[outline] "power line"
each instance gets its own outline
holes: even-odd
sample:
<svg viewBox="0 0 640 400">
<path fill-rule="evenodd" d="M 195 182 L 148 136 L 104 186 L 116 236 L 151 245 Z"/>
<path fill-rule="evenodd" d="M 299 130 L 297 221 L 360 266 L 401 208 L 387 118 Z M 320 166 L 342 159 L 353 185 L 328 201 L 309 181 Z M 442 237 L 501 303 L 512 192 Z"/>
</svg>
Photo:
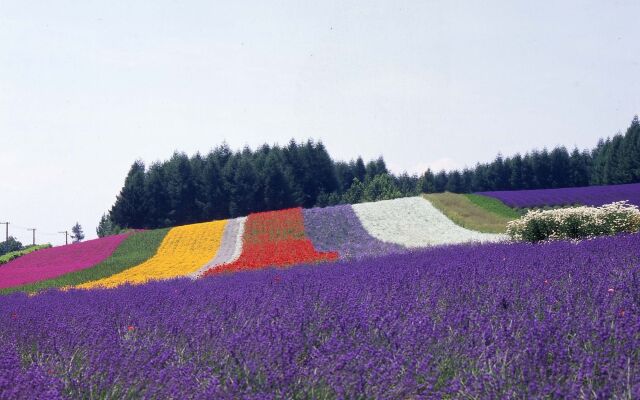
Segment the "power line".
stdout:
<svg viewBox="0 0 640 400">
<path fill-rule="evenodd" d="M 0 222 L 0 226 L 1 224 L 5 224 L 6 226 L 6 241 L 8 241 L 9 235 L 8 231 L 9 223 L 11 222 Z"/>
<path fill-rule="evenodd" d="M 36 242 L 35 231 L 36 233 L 36 228 L 28 228 L 28 230 L 32 231 L 33 237 L 33 243 L 32 243 L 35 247 Z"/>
<path fill-rule="evenodd" d="M 68 231 L 62 231 L 57 233 L 62 234 L 64 233 L 65 235 L 65 245 L 68 245 Z"/>
</svg>

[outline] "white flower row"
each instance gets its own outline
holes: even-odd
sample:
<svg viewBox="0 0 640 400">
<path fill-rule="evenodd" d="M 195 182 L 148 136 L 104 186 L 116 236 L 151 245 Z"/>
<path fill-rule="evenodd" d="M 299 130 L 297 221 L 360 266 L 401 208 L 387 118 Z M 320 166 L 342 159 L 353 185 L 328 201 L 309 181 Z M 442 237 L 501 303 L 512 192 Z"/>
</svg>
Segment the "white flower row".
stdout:
<svg viewBox="0 0 640 400">
<path fill-rule="evenodd" d="M 224 264 L 236 261 L 240 256 L 242 252 L 244 230 L 247 217 L 240 217 L 228 221 L 224 231 L 220 246 L 213 259 L 197 271 L 189 276 L 195 279 L 200 277 L 208 270 Z"/>
<path fill-rule="evenodd" d="M 625 201 L 620 201 L 598 207 L 581 206 L 550 210 L 532 210 L 518 220 L 512 221 L 507 224 L 507 233 L 514 239 L 535 241 L 549 239 L 578 238 L 625 232 L 634 232 L 640 230 L 640 211 L 637 206 L 629 204 Z"/>
<path fill-rule="evenodd" d="M 470 242 L 491 242 L 505 240 L 506 235 L 482 233 L 466 229 L 457 225 L 437 209 L 427 200 L 421 197 L 405 198 L 368 203 L 354 204 L 353 208 L 364 227 L 371 235 L 380 240 L 402 245 L 409 248 L 424 247 L 436 245 L 451 244 Z"/>
</svg>

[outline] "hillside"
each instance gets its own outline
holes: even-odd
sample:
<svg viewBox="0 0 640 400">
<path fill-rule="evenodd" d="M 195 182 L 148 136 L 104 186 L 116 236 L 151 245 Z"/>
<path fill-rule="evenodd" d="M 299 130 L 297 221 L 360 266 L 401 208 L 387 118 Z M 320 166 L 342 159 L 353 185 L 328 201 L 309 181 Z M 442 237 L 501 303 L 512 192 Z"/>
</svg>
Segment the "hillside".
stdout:
<svg viewBox="0 0 640 400">
<path fill-rule="evenodd" d="M 559 241 L 543 245 L 521 243 L 448 246 L 386 256 L 319 265 L 254 271 L 195 280 L 182 279 L 104 290 L 55 291 L 32 297 L 14 293 L 0 300 L 0 330 L 4 345 L 0 349 L 0 373 L 13 384 L 5 390 L 52 399 L 57 392 L 73 398 L 91 398 L 94 393 L 105 393 L 104 397 L 122 398 L 135 389 L 135 398 L 357 398 L 364 393 L 367 398 L 455 398 L 461 381 L 468 398 L 579 398 L 588 392 L 595 398 L 636 398 L 640 375 L 639 307 L 634 284 L 638 270 L 629 267 L 628 260 L 640 258 L 640 235 L 606 237 L 577 243 Z"/>
<path fill-rule="evenodd" d="M 415 248 L 455 243 L 501 241 L 505 236 L 470 231 L 455 224 L 423 198 L 415 197 L 361 204 L 307 209 L 296 208 L 251 214 L 246 217 L 180 226 L 168 229 L 131 232 L 77 244 L 42 250 L 13 261 L 0 268 L 0 290 L 4 293 L 20 290 L 33 291 L 57 287 L 76 287 L 85 289 L 143 283 L 154 280 L 162 280 L 188 276 L 193 278 L 237 271 L 259 269 L 271 266 L 285 266 L 369 257 L 404 252 Z"/>
</svg>

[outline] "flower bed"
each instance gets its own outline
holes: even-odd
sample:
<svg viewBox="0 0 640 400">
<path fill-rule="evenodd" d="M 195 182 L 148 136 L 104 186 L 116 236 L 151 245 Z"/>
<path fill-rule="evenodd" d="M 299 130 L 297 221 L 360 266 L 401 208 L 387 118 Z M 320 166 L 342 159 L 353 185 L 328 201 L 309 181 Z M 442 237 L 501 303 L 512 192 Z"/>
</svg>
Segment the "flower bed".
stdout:
<svg viewBox="0 0 640 400">
<path fill-rule="evenodd" d="M 34 252 L 40 250 L 53 247 L 49 244 L 42 245 L 37 245 L 29 246 L 21 250 L 10 252 L 0 256 L 0 265 L 8 263 L 8 262 L 20 257 Z"/>
<path fill-rule="evenodd" d="M 87 289 L 99 287 L 114 287 L 125 284 L 139 284 L 154 280 L 170 279 L 191 274 L 195 272 L 212 259 L 218 250 L 227 220 L 217 221 L 188 225 L 172 228 L 164 239 L 155 256 L 141 264 L 106 278 L 86 283 L 77 287 Z"/>
<path fill-rule="evenodd" d="M 162 229 L 135 231 L 136 233 L 128 236 L 108 258 L 88 268 L 68 273 L 51 279 L 43 280 L 25 285 L 4 289 L 0 289 L 0 294 L 4 294 L 16 291 L 23 291 L 32 293 L 52 288 L 62 288 L 79 285 L 88 282 L 108 277 L 142 263 L 153 257 L 170 228 L 164 228 Z"/>
<path fill-rule="evenodd" d="M 393 399 L 499 399 L 580 398 L 613 399 L 640 398 L 640 303 L 637 298 L 640 282 L 640 235 L 634 234 L 573 243 L 562 241 L 539 244 L 522 243 L 449 246 L 378 258 L 280 270 L 264 270 L 197 280 L 185 279 L 122 287 L 107 291 L 51 291 L 32 297 L 16 293 L 0 298 L 0 398 L 66 398 L 282 399 L 342 398 Z"/>
<path fill-rule="evenodd" d="M 619 233 L 632 233 L 640 230 L 640 211 L 637 206 L 627 204 L 623 201 L 597 207 L 576 207 L 554 210 L 532 210 L 520 219 L 509 222 L 507 226 L 507 232 L 513 239 L 530 241 L 534 242 L 549 239 L 578 239 L 604 235 L 613 235 Z"/>
<path fill-rule="evenodd" d="M 240 256 L 242 252 L 242 241 L 246 219 L 246 217 L 240 217 L 228 221 L 227 225 L 226 225 L 220 246 L 213 259 L 197 271 L 190 275 L 192 278 L 196 278 L 200 277 L 208 270 L 227 263 L 231 263 L 237 260 Z"/>
<path fill-rule="evenodd" d="M 501 201 L 511 207 L 522 208 L 527 208 L 549 206 L 581 205 L 594 206 L 599 206 L 610 203 L 625 200 L 634 205 L 640 206 L 640 183 L 628 184 L 568 188 L 530 190 L 504 191 L 480 192 L 478 194 L 495 198 Z"/>
<path fill-rule="evenodd" d="M 367 256 L 374 256 L 402 252 L 405 248 L 397 244 L 380 241 L 369 234 L 364 228 L 350 205 L 340 205 L 331 207 L 306 209 L 303 210 L 305 230 L 317 250 L 328 252 L 338 252 L 340 258 L 345 259 L 357 258 Z"/>
<path fill-rule="evenodd" d="M 381 201 L 373 203 L 366 203 L 356 204 L 352 206 L 362 224 L 369 234 L 382 241 L 399 244 L 410 248 L 470 242 L 484 242 L 497 241 L 506 239 L 505 235 L 480 233 L 463 228 L 455 224 L 425 199 L 418 197 Z"/>
<path fill-rule="evenodd" d="M 287 210 L 250 214 L 247 219 L 243 239 L 243 248 L 242 253 L 236 261 L 218 266 L 207 271 L 204 275 L 209 276 L 222 273 L 243 270 L 250 270 L 263 268 L 271 266 L 287 266 L 295 264 L 337 260 L 338 254 L 334 252 L 317 252 L 312 243 L 305 235 L 302 208 L 295 208 Z"/>
<path fill-rule="evenodd" d="M 93 240 L 40 250 L 23 256 L 7 263 L 0 268 L 0 289 L 32 283 L 52 278 L 91 267 L 109 257 L 130 233 L 126 233 Z"/>
</svg>

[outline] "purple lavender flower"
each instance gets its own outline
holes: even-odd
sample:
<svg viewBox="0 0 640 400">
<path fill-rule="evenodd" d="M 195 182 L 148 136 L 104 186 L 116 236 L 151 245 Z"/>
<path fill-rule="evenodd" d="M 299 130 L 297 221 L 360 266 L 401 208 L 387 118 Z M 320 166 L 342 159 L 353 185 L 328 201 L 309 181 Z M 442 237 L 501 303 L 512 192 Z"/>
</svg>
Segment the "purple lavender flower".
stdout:
<svg viewBox="0 0 640 400">
<path fill-rule="evenodd" d="M 231 274 L 196 280 L 184 279 L 93 291 L 50 291 L 31 297 L 17 292 L 0 298 L 0 398 L 46 398 L 42 386 L 50 379 L 54 392 L 72 398 L 216 398 L 227 399 L 324 398 L 563 398 L 639 398 L 640 390 L 640 234 L 604 237 L 573 244 L 569 242 L 457 245 L 358 260 Z"/>
<path fill-rule="evenodd" d="M 523 208 L 547 206 L 552 206 L 571 205 L 578 204 L 590 206 L 599 206 L 614 202 L 626 200 L 631 204 L 640 206 L 640 183 L 628 184 L 567 188 L 530 190 L 498 191 L 479 192 L 478 194 L 495 198 L 500 200 L 509 206 L 514 207 Z"/>
<path fill-rule="evenodd" d="M 370 235 L 364 228 L 350 205 L 339 205 L 325 208 L 312 208 L 303 210 L 305 229 L 306 234 L 312 241 L 317 250 L 325 252 L 337 251 L 341 259 L 349 259 L 403 252 L 406 250 L 403 246 L 378 240 Z"/>
</svg>

